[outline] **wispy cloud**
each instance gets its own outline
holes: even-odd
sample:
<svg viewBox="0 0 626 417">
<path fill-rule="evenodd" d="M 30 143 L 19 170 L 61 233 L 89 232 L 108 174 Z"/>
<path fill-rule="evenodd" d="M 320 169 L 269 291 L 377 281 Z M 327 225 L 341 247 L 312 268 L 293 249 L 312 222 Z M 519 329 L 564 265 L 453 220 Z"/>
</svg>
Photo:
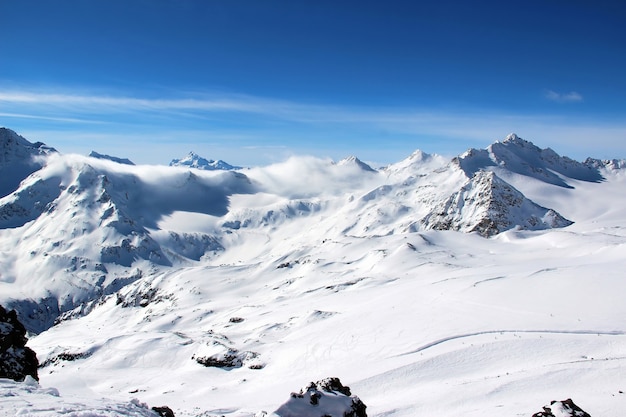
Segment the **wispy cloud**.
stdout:
<svg viewBox="0 0 626 417">
<path fill-rule="evenodd" d="M 0 112 L 0 117 L 10 118 L 25 119 L 30 119 L 50 121 L 56 122 L 71 123 L 99 123 L 101 122 L 91 120 L 87 120 L 75 118 L 59 117 L 52 117 L 44 116 L 29 114 L 9 113 L 5 112 Z"/>
<path fill-rule="evenodd" d="M 551 90 L 547 90 L 545 93 L 545 98 L 552 101 L 562 103 L 575 103 L 583 101 L 583 97 L 580 93 L 573 91 L 566 93 L 561 93 Z"/>
<path fill-rule="evenodd" d="M 491 109 L 428 109 L 420 108 L 323 105 L 245 95 L 192 93 L 184 97 L 146 98 L 56 91 L 52 93 L 6 89 L 0 92 L 0 123 L 19 131 L 29 139 L 41 141 L 69 152 L 92 150 L 113 154 L 120 148 L 125 156 L 140 162 L 160 161 L 193 150 L 240 165 L 251 165 L 275 162 L 286 155 L 307 154 L 335 158 L 356 154 L 362 159 L 381 163 L 394 162 L 420 148 L 427 152 L 455 155 L 470 147 L 483 147 L 513 131 L 541 146 L 563 145 L 567 149 L 579 149 L 579 154 L 604 156 L 593 148 L 604 146 L 616 150 L 606 156 L 623 157 L 626 153 L 626 124 L 621 120 L 598 120 L 546 114 L 508 113 Z M 562 102 L 582 101 L 580 94 L 573 92 L 564 94 L 548 91 L 545 97 Z"/>
<path fill-rule="evenodd" d="M 41 93 L 26 91 L 5 91 L 0 93 L 0 102 L 9 103 L 15 105 L 27 105 L 36 107 L 51 106 L 61 109 L 71 109 L 84 112 L 100 111 L 148 111 L 189 110 L 222 111 L 262 112 L 266 103 L 259 100 L 247 99 L 243 96 L 230 98 L 211 98 L 207 97 L 199 98 L 153 99 L 116 96 L 91 95 L 60 93 Z"/>
</svg>

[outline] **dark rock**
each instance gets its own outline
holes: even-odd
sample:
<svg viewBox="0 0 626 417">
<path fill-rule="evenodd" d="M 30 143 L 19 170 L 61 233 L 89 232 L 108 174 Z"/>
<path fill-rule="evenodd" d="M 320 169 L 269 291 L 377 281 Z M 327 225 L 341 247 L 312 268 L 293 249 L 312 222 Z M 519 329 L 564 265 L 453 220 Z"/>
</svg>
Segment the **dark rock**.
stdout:
<svg viewBox="0 0 626 417">
<path fill-rule="evenodd" d="M 215 367 L 225 369 L 241 368 L 242 366 L 247 365 L 249 369 L 261 369 L 266 365 L 257 361 L 259 354 L 251 351 L 240 351 L 234 348 L 226 346 L 218 342 L 213 342 L 216 352 L 210 355 L 193 355 L 192 359 L 198 363 L 206 367 Z"/>
<path fill-rule="evenodd" d="M 166 406 L 161 406 L 163 407 L 152 407 L 152 410 L 156 412 L 160 417 L 175 417 L 174 413 L 170 408 Z"/>
<path fill-rule="evenodd" d="M 327 392 L 338 392 L 343 394 L 347 396 L 352 396 L 349 386 L 343 386 L 339 378 L 334 377 L 330 377 L 319 381 L 315 385 L 320 389 Z"/>
<path fill-rule="evenodd" d="M 219 355 L 204 357 L 193 357 L 196 361 L 198 363 L 206 367 L 234 368 L 238 368 L 242 366 L 243 362 L 240 356 L 238 351 L 234 349 L 229 349 L 226 353 Z"/>
<path fill-rule="evenodd" d="M 27 341 L 26 334 L 26 330 L 22 323 L 17 319 L 17 313 L 13 310 L 8 312 L 0 305 L 0 378 L 8 378 L 17 381 L 22 381 L 28 374 L 38 381 L 37 367 L 38 369 L 38 361 L 35 352 L 25 346 Z"/>
<path fill-rule="evenodd" d="M 291 393 L 289 400 L 277 409 L 274 413 L 281 417 L 367 417 L 366 410 L 366 405 L 356 396 L 352 395 L 349 387 L 343 385 L 338 378 L 327 378 L 317 382 L 312 382 L 304 388 L 298 393 Z"/>
<path fill-rule="evenodd" d="M 92 352 L 79 352 L 75 353 L 71 352 L 63 352 L 56 355 L 52 356 L 45 360 L 39 367 L 42 368 L 52 365 L 55 365 L 65 361 L 74 361 L 89 358 L 92 354 Z"/>
<path fill-rule="evenodd" d="M 560 417 L 564 416 L 579 417 L 591 417 L 590 415 L 579 407 L 570 399 L 567 399 L 563 401 L 552 401 L 550 405 L 543 407 L 544 411 L 539 412 L 532 415 L 532 417 L 554 417 L 558 416 Z M 558 414 L 554 414 L 555 411 Z"/>
</svg>

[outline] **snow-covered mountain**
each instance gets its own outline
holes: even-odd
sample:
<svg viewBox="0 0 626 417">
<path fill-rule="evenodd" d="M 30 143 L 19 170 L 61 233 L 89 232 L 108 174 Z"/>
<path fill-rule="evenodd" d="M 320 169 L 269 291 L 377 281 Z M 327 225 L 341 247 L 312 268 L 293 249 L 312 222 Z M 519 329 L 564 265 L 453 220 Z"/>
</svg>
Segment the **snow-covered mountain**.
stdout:
<svg viewBox="0 0 626 417">
<path fill-rule="evenodd" d="M 241 167 L 231 165 L 224 161 L 220 160 L 206 159 L 191 151 L 184 158 L 178 159 L 174 159 L 170 162 L 169 166 L 180 166 L 212 171 L 213 170 L 238 170 L 243 168 Z"/>
<path fill-rule="evenodd" d="M 160 220 L 176 212 L 189 212 L 220 217 L 228 211 L 228 195 L 249 193 L 255 189 L 243 173 L 221 172 L 200 177 L 189 171 L 174 171 L 165 167 L 148 169 L 116 164 L 91 158 L 55 155 L 48 159 L 47 165 L 24 180 L 16 191 L 0 199 L 0 255 L 5 266 L 2 277 L 16 283 L 3 291 L 2 302 L 22 313 L 24 323 L 30 330 L 39 332 L 50 326 L 59 314 L 99 297 L 113 292 L 160 266 L 171 266 L 200 258 L 223 249 L 218 239 L 211 233 L 195 231 L 177 231 L 157 226 Z"/>
<path fill-rule="evenodd" d="M 0 128 L 0 197 L 4 196 L 15 190 L 23 179 L 43 166 L 43 156 L 56 152 L 53 148 L 45 146 L 44 144 L 39 142 L 35 143 L 30 142 L 10 129 L 4 128 Z"/>
<path fill-rule="evenodd" d="M 379 170 L 366 169 L 356 157 L 335 163 L 306 156 L 241 172 L 124 165 L 76 155 L 49 155 L 40 169 L 21 179 L 18 187 L 0 200 L 0 305 L 15 309 L 32 334 L 28 345 L 39 355 L 41 388 L 0 385 L 0 398 L 16 411 L 23 403 L 41 401 L 42 409 L 78 410 L 79 403 L 92 410 L 116 409 L 132 415 L 150 415 L 143 403 L 170 406 L 178 416 L 281 416 L 309 401 L 337 395 L 305 391 L 288 401 L 288 393 L 310 382 L 339 376 L 366 405 L 369 416 L 445 415 L 449 416 L 530 415 L 549 400 L 571 398 L 591 415 L 618 415 L 626 409 L 621 395 L 626 341 L 624 281 L 626 228 L 623 161 L 578 163 L 512 135 L 484 150 L 470 150 L 451 160 L 417 151 L 405 160 Z M 51 399 L 44 387 L 56 387 L 61 395 Z M 16 398 L 2 397 L 5 386 Z"/>
<path fill-rule="evenodd" d="M 468 232 L 477 232 L 484 236 L 491 236 L 516 227 L 527 230 L 537 230 L 564 227 L 573 223 L 564 218 L 553 210 L 542 207 L 532 202 L 519 191 L 489 171 L 478 171 L 459 191 L 454 193 L 446 200 L 438 204 L 421 222 L 426 228 L 438 230 L 454 230 Z"/>
</svg>

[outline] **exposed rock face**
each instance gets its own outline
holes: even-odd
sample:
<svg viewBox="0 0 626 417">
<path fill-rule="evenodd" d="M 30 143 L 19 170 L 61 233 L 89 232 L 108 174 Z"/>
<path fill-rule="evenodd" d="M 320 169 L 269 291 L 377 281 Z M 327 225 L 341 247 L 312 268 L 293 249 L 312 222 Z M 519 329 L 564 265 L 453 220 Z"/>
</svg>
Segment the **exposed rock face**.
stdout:
<svg viewBox="0 0 626 417">
<path fill-rule="evenodd" d="M 327 378 L 315 383 L 312 382 L 298 393 L 292 393 L 290 399 L 284 404 L 277 409 L 274 413 L 281 417 L 367 417 L 366 410 L 366 405 L 356 396 L 352 395 L 349 387 L 343 385 L 338 378 Z"/>
<path fill-rule="evenodd" d="M 426 216 L 421 221 L 422 225 L 429 229 L 442 230 L 451 230 L 467 232 L 477 232 L 483 236 L 488 237 L 516 227 L 527 230 L 537 230 L 568 226 L 572 223 L 553 210 L 542 207 L 527 199 L 522 193 L 490 171 L 478 171 L 462 188 L 436 207 Z"/>
<path fill-rule="evenodd" d="M 28 374 L 38 381 L 37 367 L 38 369 L 38 361 L 35 352 L 25 346 L 27 341 L 25 327 L 20 323 L 14 310 L 8 312 L 0 305 L 0 378 L 8 378 L 17 381 L 22 381 Z"/>
<path fill-rule="evenodd" d="M 552 401 L 550 405 L 543 407 L 544 411 L 539 412 L 532 415 L 532 417 L 591 417 L 590 415 L 575 404 L 571 399 L 569 399 L 562 401 Z"/>
<path fill-rule="evenodd" d="M 156 412 L 160 417 L 175 417 L 174 413 L 170 408 L 166 406 L 161 406 L 163 407 L 152 407 L 152 410 Z"/>
</svg>

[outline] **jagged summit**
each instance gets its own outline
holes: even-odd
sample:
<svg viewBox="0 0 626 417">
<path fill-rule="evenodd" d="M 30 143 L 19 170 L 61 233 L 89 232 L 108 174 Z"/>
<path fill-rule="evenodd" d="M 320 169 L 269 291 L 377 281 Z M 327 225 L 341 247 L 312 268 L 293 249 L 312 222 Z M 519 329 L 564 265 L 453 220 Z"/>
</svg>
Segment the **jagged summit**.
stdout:
<svg viewBox="0 0 626 417">
<path fill-rule="evenodd" d="M 516 133 L 511 133 L 507 135 L 503 141 L 504 142 L 516 143 L 521 144 L 526 144 L 531 143 L 525 140 L 520 138 Z"/>
<path fill-rule="evenodd" d="M 200 156 L 191 150 L 184 158 L 178 159 L 174 159 L 170 162 L 169 166 L 180 166 L 193 168 L 205 170 L 233 170 L 242 169 L 242 167 L 236 166 L 231 165 L 224 161 L 220 160 L 207 159 Z"/>
<path fill-rule="evenodd" d="M 549 148 L 542 149 L 512 133 L 505 138 L 503 142 L 496 141 L 486 149 L 470 149 L 457 158 L 453 162 L 459 165 L 468 177 L 472 177 L 477 171 L 485 169 L 505 169 L 514 173 L 534 178 L 548 183 L 566 188 L 572 188 L 567 182 L 567 178 L 583 181 L 594 182 L 602 181 L 603 177 L 597 168 L 578 162 L 567 157 L 558 155 L 555 151 Z"/>
<path fill-rule="evenodd" d="M 107 160 L 118 163 L 126 165 L 135 165 L 130 159 L 126 158 L 121 158 L 109 155 L 103 154 L 101 154 L 95 151 L 91 151 L 88 156 L 93 158 Z"/>
<path fill-rule="evenodd" d="M 607 159 L 603 160 L 589 157 L 582 163 L 585 165 L 593 169 L 605 169 L 609 171 L 615 171 L 620 170 L 626 168 L 626 159 Z"/>
<path fill-rule="evenodd" d="M 354 165 L 367 172 L 378 172 L 374 169 L 369 165 L 365 163 L 355 156 L 350 156 L 341 160 L 336 164 L 341 165 Z"/>
</svg>

